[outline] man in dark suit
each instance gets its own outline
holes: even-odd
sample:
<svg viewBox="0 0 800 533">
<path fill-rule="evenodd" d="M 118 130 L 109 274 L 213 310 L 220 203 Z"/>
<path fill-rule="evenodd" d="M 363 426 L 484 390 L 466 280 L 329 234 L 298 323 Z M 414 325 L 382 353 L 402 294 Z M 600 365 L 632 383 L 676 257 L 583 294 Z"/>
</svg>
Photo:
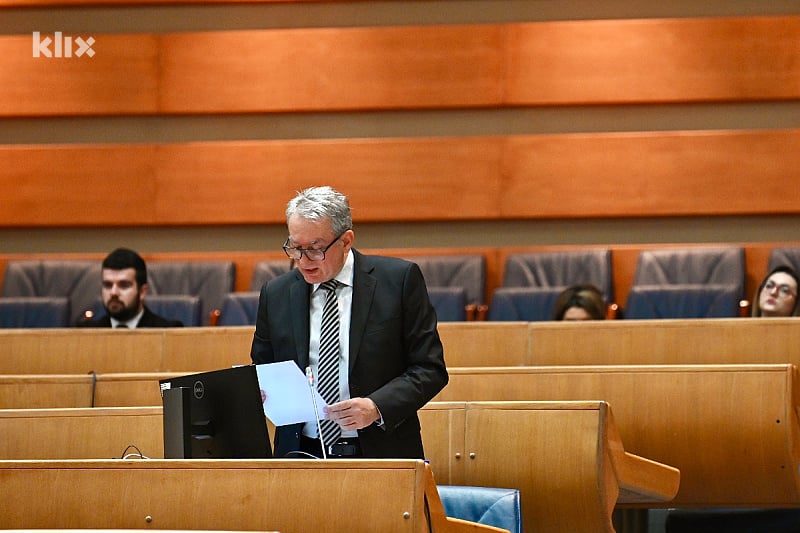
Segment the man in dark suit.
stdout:
<svg viewBox="0 0 800 533">
<path fill-rule="evenodd" d="M 418 411 L 447 384 L 448 378 L 435 314 L 419 267 L 414 263 L 394 258 L 364 255 L 353 249 L 354 237 L 349 204 L 345 196 L 328 186 L 303 190 L 289 202 L 286 213 L 289 236 L 283 249 L 295 263 L 296 269 L 270 281 L 261 289 L 258 314 L 251 352 L 252 361 L 256 364 L 293 360 L 303 371 L 309 366 L 314 377 L 319 376 L 320 355 L 324 348 L 322 319 L 324 303 L 329 291 L 322 283 L 335 279 L 339 286 L 334 289 L 340 327 L 338 338 L 338 401 L 328 402 L 325 417 L 338 423 L 337 438 L 323 442 L 329 457 L 424 458 Z M 315 421 L 276 427 L 274 448 L 276 457 L 306 453 L 320 457 L 322 448 Z"/>
<path fill-rule="evenodd" d="M 119 248 L 109 254 L 102 262 L 102 284 L 101 295 L 106 314 L 96 319 L 88 318 L 79 321 L 77 327 L 143 328 L 164 327 L 182 327 L 183 323 L 178 320 L 166 319 L 154 313 L 143 304 L 148 289 L 146 263 L 134 250 Z"/>
</svg>

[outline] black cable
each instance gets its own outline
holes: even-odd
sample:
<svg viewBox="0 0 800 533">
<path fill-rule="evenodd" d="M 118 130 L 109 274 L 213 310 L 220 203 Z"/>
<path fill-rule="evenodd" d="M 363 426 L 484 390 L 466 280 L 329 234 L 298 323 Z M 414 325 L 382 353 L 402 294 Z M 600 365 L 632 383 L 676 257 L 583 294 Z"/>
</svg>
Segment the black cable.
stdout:
<svg viewBox="0 0 800 533">
<path fill-rule="evenodd" d="M 95 400 L 96 390 L 97 376 L 96 372 L 92 369 L 89 373 L 92 377 L 91 397 L 91 401 L 90 405 L 93 409 L 95 406 Z"/>
<path fill-rule="evenodd" d="M 144 456 L 136 445 L 131 444 L 126 447 L 121 456 L 120 459 L 127 459 L 133 457 L 137 457 L 141 459 L 149 459 L 148 457 Z M 127 453 L 132 447 L 135 451 L 136 449 L 136 453 L 127 454 Z"/>
</svg>

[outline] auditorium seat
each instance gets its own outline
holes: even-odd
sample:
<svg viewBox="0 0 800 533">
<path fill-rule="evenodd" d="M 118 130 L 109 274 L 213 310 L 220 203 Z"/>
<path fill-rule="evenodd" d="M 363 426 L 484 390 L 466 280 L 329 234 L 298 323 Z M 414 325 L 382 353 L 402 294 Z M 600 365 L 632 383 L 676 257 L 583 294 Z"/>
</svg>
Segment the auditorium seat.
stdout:
<svg viewBox="0 0 800 533">
<path fill-rule="evenodd" d="M 54 328 L 67 327 L 69 323 L 69 300 L 65 297 L 0 297 L 0 328 Z"/>
<path fill-rule="evenodd" d="M 447 516 L 508 530 L 512 533 L 522 533 L 522 526 L 520 496 L 519 490 L 515 489 L 449 485 L 437 485 L 438 492 Z"/>
<path fill-rule="evenodd" d="M 486 295 L 486 260 L 484 256 L 479 254 L 467 254 L 465 255 L 444 255 L 414 256 L 404 258 L 417 264 L 421 270 L 428 288 L 441 287 L 464 287 L 466 298 L 466 304 L 481 305 L 485 303 Z"/>
<path fill-rule="evenodd" d="M 770 252 L 767 268 L 763 275 L 771 271 L 775 268 L 781 266 L 788 266 L 797 272 L 800 272 L 800 247 L 780 247 L 776 248 L 773 248 Z"/>
<path fill-rule="evenodd" d="M 223 302 L 219 319 L 218 326 L 236 326 L 255 325 L 258 307 L 260 291 L 250 291 L 248 292 L 237 292 L 229 293 L 225 298 Z"/>
<path fill-rule="evenodd" d="M 690 318 L 722 318 L 727 317 L 734 318 L 739 316 L 740 288 L 735 285 L 720 285 L 716 284 L 702 285 L 687 284 L 665 286 L 653 285 L 633 286 L 629 293 L 625 310 L 625 318 L 632 319 L 667 319 Z"/>
<path fill-rule="evenodd" d="M 101 262 L 89 260 L 17 260 L 7 262 L 1 295 L 5 297 L 65 297 L 69 301 L 68 322 L 73 325 L 93 304 L 100 294 L 101 288 Z"/>
<path fill-rule="evenodd" d="M 467 296 L 465 288 L 461 287 L 440 287 L 428 287 L 428 292 L 430 300 L 436 312 L 438 322 L 466 321 L 467 317 Z"/>
<path fill-rule="evenodd" d="M 288 259 L 260 261 L 255 263 L 252 276 L 249 291 L 259 291 L 266 282 L 287 272 L 292 268 L 292 262 Z"/>
<path fill-rule="evenodd" d="M 209 325 L 213 312 L 221 309 L 225 296 L 234 291 L 235 277 L 235 264 L 231 261 L 154 261 L 147 264 L 148 275 L 149 295 L 186 295 L 200 297 L 201 325 Z"/>
<path fill-rule="evenodd" d="M 650 285 L 707 285 L 711 284 L 726 285 L 734 285 L 738 290 L 738 298 L 744 298 L 745 276 L 745 260 L 743 247 L 725 246 L 723 247 L 705 247 L 678 249 L 644 250 L 638 257 L 633 286 Z"/>
<path fill-rule="evenodd" d="M 585 249 L 564 251 L 509 254 L 504 265 L 502 287 L 528 287 L 549 288 L 559 292 L 569 286 L 581 284 L 592 284 L 601 290 L 607 302 L 614 302 L 614 291 L 611 252 L 607 249 Z"/>
<path fill-rule="evenodd" d="M 492 321 L 544 321 L 552 319 L 555 302 L 563 289 L 559 288 L 515 287 L 500 287 L 494 291 L 491 304 L 488 310 L 487 320 Z"/>
</svg>

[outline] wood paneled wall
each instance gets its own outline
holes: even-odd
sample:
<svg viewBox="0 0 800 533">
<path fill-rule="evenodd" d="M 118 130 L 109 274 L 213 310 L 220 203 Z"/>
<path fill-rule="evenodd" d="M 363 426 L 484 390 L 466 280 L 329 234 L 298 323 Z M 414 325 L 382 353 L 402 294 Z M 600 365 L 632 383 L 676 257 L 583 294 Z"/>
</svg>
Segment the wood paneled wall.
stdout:
<svg viewBox="0 0 800 533">
<path fill-rule="evenodd" d="M 506 3 L 486 2 L 487 16 L 475 23 L 465 23 L 440 6 L 426 5 L 404 22 L 383 20 L 371 2 L 333 2 L 344 13 L 356 5 L 367 14 L 354 25 L 333 17 L 307 25 L 302 16 L 324 2 L 262 0 L 265 6 L 281 4 L 299 15 L 297 23 L 244 29 L 221 16 L 202 30 L 158 31 L 150 19 L 136 17 L 162 0 L 1 0 L 0 10 L 13 8 L 31 15 L 34 6 L 63 15 L 64 6 L 75 5 L 99 20 L 122 8 L 134 15 L 122 30 L 100 31 L 65 28 L 63 37 L 93 38 L 93 57 L 34 57 L 38 42 L 23 23 L 0 37 L 0 125 L 18 123 L 85 130 L 101 123 L 123 129 L 134 117 L 147 124 L 177 124 L 178 133 L 164 143 L 156 131 L 144 128 L 136 142 L 108 143 L 99 132 L 94 142 L 56 142 L 0 143 L 0 186 L 5 190 L 0 229 L 116 227 L 245 227 L 257 224 L 282 225 L 284 204 L 296 189 L 328 182 L 351 196 L 356 222 L 387 224 L 435 224 L 439 222 L 628 219 L 634 224 L 640 217 L 800 216 L 800 194 L 793 185 L 800 179 L 800 117 L 773 128 L 755 120 L 752 127 L 719 127 L 725 120 L 691 129 L 598 127 L 582 121 L 572 133 L 549 132 L 535 122 L 511 134 L 503 124 L 484 122 L 490 112 L 608 108 L 609 112 L 675 107 L 690 113 L 693 106 L 722 110 L 731 106 L 800 102 L 800 12 L 731 15 L 716 4 L 706 16 L 583 17 L 566 4 L 553 20 L 536 20 L 517 6 L 515 16 L 500 14 Z M 421 117 L 418 130 L 403 136 L 389 135 L 390 125 L 361 126 L 333 138 L 320 138 L 302 126 L 303 116 L 354 117 L 402 112 Z M 212 140 L 208 131 L 197 134 L 182 119 L 201 116 L 235 120 L 247 115 L 255 121 L 245 134 Z M 434 122 L 456 111 L 484 121 L 476 130 L 459 125 L 453 134 L 436 134 Z M 221 14 L 251 2 L 191 1 L 171 3 L 176 20 L 184 10 L 213 6 Z M 272 118 L 295 120 L 299 131 L 290 138 L 275 138 L 267 133 Z M 54 38 L 57 27 L 40 28 L 41 39 Z M 403 6 L 400 0 L 380 5 Z M 424 11 L 437 15 L 430 23 Z"/>
</svg>

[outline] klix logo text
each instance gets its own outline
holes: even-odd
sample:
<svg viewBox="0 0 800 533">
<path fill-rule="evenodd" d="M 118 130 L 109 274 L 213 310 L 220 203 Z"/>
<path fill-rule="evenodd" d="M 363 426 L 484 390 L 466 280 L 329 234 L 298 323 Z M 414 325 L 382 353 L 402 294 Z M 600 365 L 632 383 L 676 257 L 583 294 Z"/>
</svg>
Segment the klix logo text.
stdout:
<svg viewBox="0 0 800 533">
<path fill-rule="evenodd" d="M 63 35 L 62 32 L 54 32 L 52 38 L 48 36 L 43 36 L 38 32 L 32 32 L 32 52 L 34 58 L 71 58 L 75 57 L 79 58 L 85 56 L 92 57 L 96 54 L 92 47 L 96 41 L 92 36 L 87 37 Z"/>
</svg>

